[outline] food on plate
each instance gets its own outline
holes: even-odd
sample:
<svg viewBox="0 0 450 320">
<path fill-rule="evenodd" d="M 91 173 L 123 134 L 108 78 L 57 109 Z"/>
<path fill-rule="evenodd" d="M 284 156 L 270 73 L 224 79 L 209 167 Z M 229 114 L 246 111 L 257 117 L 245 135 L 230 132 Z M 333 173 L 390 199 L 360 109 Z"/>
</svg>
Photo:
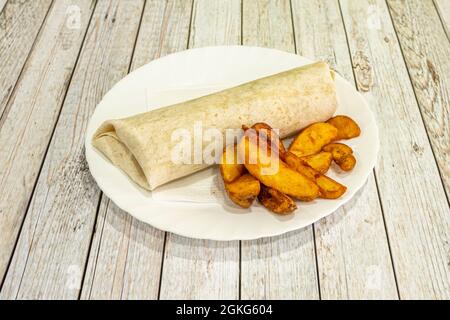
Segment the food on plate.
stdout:
<svg viewBox="0 0 450 320">
<path fill-rule="evenodd" d="M 293 153 L 298 157 L 302 157 L 316 154 L 321 151 L 324 146 L 330 143 L 336 139 L 338 130 L 330 124 L 323 122 L 319 122 L 313 124 L 302 130 L 289 147 L 289 151 Z"/>
<path fill-rule="evenodd" d="M 112 163 L 123 171 L 137 184 L 146 190 L 152 190 L 166 183 L 199 171 L 211 165 L 204 157 L 203 150 L 210 148 L 210 142 L 202 137 L 200 141 L 196 141 L 196 125 L 200 123 L 202 132 L 213 128 L 220 138 L 226 137 L 226 130 L 242 128 L 245 133 L 238 136 L 238 142 L 227 146 L 221 155 L 220 170 L 226 192 L 232 201 L 243 208 L 249 208 L 256 198 L 269 210 L 278 214 L 288 214 L 298 209 L 295 200 L 311 201 L 317 198 L 336 199 L 346 192 L 347 187 L 324 174 L 328 172 L 332 159 L 346 172 L 354 168 L 356 160 L 350 147 L 335 141 L 359 136 L 361 131 L 357 123 L 349 117 L 342 115 L 332 117 L 337 107 L 336 91 L 333 73 L 326 63 L 319 62 L 264 77 L 229 89 L 127 118 L 107 120 L 99 127 L 92 139 L 93 146 L 107 157 Z M 287 150 L 281 139 L 299 132 Z M 189 152 L 178 154 L 181 144 L 186 137 Z M 196 160 L 197 153 L 196 146 L 201 146 L 201 161 Z M 215 153 L 220 152 L 223 146 L 221 141 L 219 148 L 214 148 Z"/>
<path fill-rule="evenodd" d="M 332 154 L 329 152 L 323 151 L 319 152 L 319 153 L 307 156 L 301 158 L 307 165 L 323 174 L 327 172 L 330 166 L 333 159 Z"/>
<path fill-rule="evenodd" d="M 202 162 L 198 163 L 178 161 L 173 161 L 173 149 L 179 142 L 172 135 L 181 130 L 194 136 L 195 123 L 201 123 L 203 130 L 214 128 L 223 133 L 230 128 L 239 128 L 243 124 L 251 125 L 258 122 L 270 123 L 274 128 L 279 128 L 281 138 L 286 137 L 313 123 L 327 120 L 335 113 L 337 104 L 335 83 L 330 69 L 326 63 L 318 62 L 312 64 L 275 74 L 215 93 L 180 103 L 121 119 L 114 119 L 104 122 L 96 131 L 92 140 L 93 146 L 102 153 L 116 166 L 122 170 L 136 183 L 144 189 L 152 190 L 166 183 L 204 169 L 212 164 Z M 209 141 L 201 141 L 205 149 Z"/>
<path fill-rule="evenodd" d="M 275 189 L 261 185 L 261 189 L 259 194 L 258 199 L 261 203 L 265 207 L 271 211 L 278 214 L 288 214 L 296 210 L 297 206 L 294 201 L 290 197 L 283 193 Z"/>
<path fill-rule="evenodd" d="M 240 206 L 244 208 L 249 208 L 260 192 L 260 182 L 247 172 L 232 182 L 228 183 L 224 183 L 227 193 L 230 199 L 235 203 Z"/>
<path fill-rule="evenodd" d="M 354 138 L 359 136 L 361 132 L 360 128 L 356 122 L 354 120 L 347 116 L 343 115 L 338 115 L 328 120 L 327 122 L 337 128 L 338 131 L 336 140 L 347 139 L 349 139 Z"/>
<path fill-rule="evenodd" d="M 265 143 L 257 138 L 255 139 L 245 134 L 238 145 L 238 153 L 245 157 L 244 164 L 249 173 L 259 180 L 263 185 L 270 187 L 302 201 L 311 201 L 319 196 L 319 187 L 312 181 L 288 166 L 285 162 L 281 161 L 278 157 L 271 157 L 270 147 L 266 153 Z"/>
<path fill-rule="evenodd" d="M 239 164 L 237 154 L 237 145 L 233 144 L 226 147 L 222 155 L 221 162 L 219 165 L 221 174 L 224 181 L 228 183 L 232 182 L 242 175 L 246 170 L 244 164 Z"/>
<path fill-rule="evenodd" d="M 353 169 L 356 164 L 356 159 L 353 154 L 353 150 L 348 146 L 344 144 L 340 143 L 332 143 L 323 147 L 323 150 L 332 153 L 333 159 L 340 168 L 345 171 L 349 171 Z"/>
<path fill-rule="evenodd" d="M 283 156 L 284 161 L 292 168 L 298 172 L 302 174 L 312 181 L 316 183 L 319 189 L 320 194 L 320 198 L 329 199 L 334 199 L 338 198 L 345 193 L 347 188 L 343 185 L 332 179 L 324 175 L 318 171 L 304 164 L 302 160 L 294 154 L 288 151 Z"/>
<path fill-rule="evenodd" d="M 255 131 L 259 133 L 261 132 L 262 136 L 266 136 L 266 140 L 273 146 L 275 147 L 278 154 L 280 154 L 286 151 L 286 150 L 283 143 L 277 134 L 269 124 L 260 122 L 255 124 L 250 128 L 255 129 Z"/>
</svg>

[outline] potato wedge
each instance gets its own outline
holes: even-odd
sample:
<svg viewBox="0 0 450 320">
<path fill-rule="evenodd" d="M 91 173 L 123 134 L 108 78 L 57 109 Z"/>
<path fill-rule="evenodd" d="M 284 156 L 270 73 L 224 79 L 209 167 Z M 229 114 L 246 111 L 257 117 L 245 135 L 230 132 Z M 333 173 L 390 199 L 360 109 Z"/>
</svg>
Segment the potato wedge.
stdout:
<svg viewBox="0 0 450 320">
<path fill-rule="evenodd" d="M 219 166 L 221 175 L 222 175 L 224 181 L 228 183 L 232 182 L 242 175 L 246 170 L 244 165 L 238 163 L 237 152 L 237 145 L 230 145 L 225 148 L 221 158 L 221 162 Z"/>
<path fill-rule="evenodd" d="M 315 154 L 321 151 L 324 146 L 336 140 L 338 129 L 330 124 L 323 122 L 320 122 L 313 124 L 303 130 L 296 138 L 289 147 L 289 151 L 293 153 L 299 157 L 307 156 Z"/>
<path fill-rule="evenodd" d="M 271 211 L 278 214 L 288 214 L 292 212 L 298 208 L 295 203 L 290 197 L 283 193 L 275 189 L 261 185 L 261 189 L 257 199 L 263 204 L 264 208 L 265 207 Z"/>
<path fill-rule="evenodd" d="M 270 152 L 265 152 L 260 149 L 262 143 L 257 139 L 259 143 L 255 143 L 255 139 L 250 139 L 249 135 L 244 135 L 241 140 L 238 146 L 238 153 L 245 156 L 245 166 L 249 173 L 258 179 L 263 184 L 300 200 L 307 201 L 311 201 L 319 196 L 319 187 L 312 181 L 288 166 L 285 162 L 281 161 L 278 157 L 272 157 Z M 252 161 L 254 159 L 257 161 Z"/>
<path fill-rule="evenodd" d="M 250 127 L 254 129 L 258 132 L 261 132 L 267 136 L 267 141 L 273 145 L 274 146 L 275 146 L 278 151 L 279 154 L 285 152 L 286 152 L 286 150 L 281 140 L 274 130 L 273 130 L 271 126 L 265 123 L 257 123 Z"/>
<path fill-rule="evenodd" d="M 241 207 L 246 208 L 250 207 L 260 192 L 260 182 L 251 175 L 246 173 L 230 183 L 225 182 L 225 188 L 230 199 L 235 203 Z"/>
<path fill-rule="evenodd" d="M 338 132 L 336 139 L 337 140 L 345 139 L 349 139 L 360 136 L 361 130 L 357 123 L 354 120 L 347 116 L 342 115 L 338 115 L 328 120 L 327 122 L 337 128 Z"/>
<path fill-rule="evenodd" d="M 323 174 L 325 174 L 328 170 L 330 166 L 333 159 L 332 155 L 330 152 L 322 151 L 316 154 L 303 157 L 300 159 L 304 160 L 307 165 Z"/>
<path fill-rule="evenodd" d="M 347 187 L 341 184 L 336 181 L 325 175 L 320 174 L 316 179 L 315 181 L 319 187 L 320 191 L 320 198 L 329 199 L 336 199 L 340 197 L 346 192 L 347 188 Z"/>
<path fill-rule="evenodd" d="M 333 159 L 340 168 L 345 171 L 349 171 L 353 169 L 356 164 L 356 159 L 353 155 L 353 150 L 348 146 L 344 144 L 340 143 L 333 143 L 326 145 L 323 149 L 324 151 L 331 152 Z"/>
<path fill-rule="evenodd" d="M 309 179 L 315 182 L 319 188 L 320 194 L 320 198 L 329 199 L 335 199 L 340 197 L 346 192 L 347 188 L 343 185 L 332 179 L 324 175 L 318 171 L 306 165 L 303 160 L 292 153 L 288 151 L 283 156 L 284 161 L 292 168 L 305 176 Z"/>
</svg>

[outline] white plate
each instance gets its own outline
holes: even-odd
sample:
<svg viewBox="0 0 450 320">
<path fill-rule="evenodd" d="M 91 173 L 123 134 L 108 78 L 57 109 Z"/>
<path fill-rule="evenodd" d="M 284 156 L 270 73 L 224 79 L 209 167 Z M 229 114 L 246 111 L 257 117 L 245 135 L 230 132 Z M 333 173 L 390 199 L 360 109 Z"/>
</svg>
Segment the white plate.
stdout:
<svg viewBox="0 0 450 320">
<path fill-rule="evenodd" d="M 193 238 L 221 240 L 252 239 L 280 234 L 307 226 L 328 215 L 345 203 L 362 187 L 375 164 L 379 145 L 377 126 L 369 107 L 361 95 L 348 82 L 337 74 L 336 81 L 339 103 L 337 114 L 345 114 L 355 119 L 362 129 L 361 137 L 346 141 L 353 149 L 358 162 L 354 170 L 349 173 L 338 172 L 334 165 L 328 175 L 347 186 L 348 190 L 340 199 L 334 200 L 319 199 L 307 203 L 299 202 L 297 212 L 287 216 L 279 216 L 272 214 L 256 202 L 250 209 L 240 209 L 220 194 L 214 193 L 217 197 L 215 201 L 200 203 L 189 201 L 169 201 L 155 200 L 151 193 L 139 188 L 121 171 L 110 163 L 104 156 L 91 146 L 91 140 L 95 131 L 102 122 L 109 119 L 125 117 L 222 89 L 312 62 L 304 57 L 272 49 L 237 46 L 222 46 L 201 48 L 175 53 L 154 61 L 136 70 L 123 79 L 110 90 L 96 108 L 88 126 L 85 145 L 87 160 L 91 173 L 102 190 L 115 204 L 135 217 L 157 228 Z M 198 183 L 204 180 L 220 187 L 220 181 L 217 177 L 217 167 L 190 176 L 174 183 L 178 186 L 182 185 L 187 194 L 195 194 Z"/>
</svg>

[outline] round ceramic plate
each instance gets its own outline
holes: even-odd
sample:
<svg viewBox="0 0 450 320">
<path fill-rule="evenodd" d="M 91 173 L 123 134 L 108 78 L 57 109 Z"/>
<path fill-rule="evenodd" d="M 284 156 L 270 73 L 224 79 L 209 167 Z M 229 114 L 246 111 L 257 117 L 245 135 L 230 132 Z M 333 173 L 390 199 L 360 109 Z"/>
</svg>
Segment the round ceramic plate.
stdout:
<svg viewBox="0 0 450 320">
<path fill-rule="evenodd" d="M 115 118 L 122 118 L 193 98 L 312 62 L 304 57 L 272 49 L 238 46 L 222 46 L 201 48 L 175 53 L 153 61 L 131 73 L 112 88 L 98 105 L 89 123 L 86 138 L 86 156 L 91 173 L 102 190 L 115 204 L 138 219 L 160 229 L 181 235 L 196 238 L 222 240 L 252 239 L 276 235 L 307 226 L 330 214 L 351 199 L 364 184 L 375 164 L 379 145 L 377 125 L 367 103 L 351 84 L 337 74 L 336 81 L 339 105 L 336 114 L 344 114 L 353 118 L 361 126 L 362 133 L 360 137 L 345 142 L 353 148 L 358 163 L 351 172 L 346 173 L 340 172 L 334 164 L 327 174 L 348 187 L 347 191 L 341 198 L 334 200 L 318 199 L 309 203 L 298 202 L 298 208 L 295 213 L 285 216 L 279 216 L 271 213 L 256 202 L 250 209 L 242 209 L 234 205 L 224 196 L 217 167 L 203 171 L 164 186 L 152 193 L 140 188 L 129 179 L 127 175 L 110 163 L 102 154 L 92 147 L 91 140 L 95 131 L 103 121 Z"/>
</svg>

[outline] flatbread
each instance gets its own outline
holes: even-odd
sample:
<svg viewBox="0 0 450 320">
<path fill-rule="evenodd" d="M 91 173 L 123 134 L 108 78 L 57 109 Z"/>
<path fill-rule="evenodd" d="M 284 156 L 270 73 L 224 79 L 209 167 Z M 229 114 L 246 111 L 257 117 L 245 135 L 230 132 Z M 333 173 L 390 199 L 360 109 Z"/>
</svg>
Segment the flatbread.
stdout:
<svg viewBox="0 0 450 320">
<path fill-rule="evenodd" d="M 122 119 L 110 120 L 103 123 L 94 134 L 92 144 L 115 165 L 122 170 L 138 185 L 148 190 L 153 190 L 157 187 L 173 180 L 192 174 L 209 166 L 209 164 L 181 164 L 172 162 L 172 151 L 177 141 L 173 141 L 172 134 L 178 130 L 184 130 L 194 136 L 194 125 L 200 123 L 203 129 L 215 128 L 224 134 L 226 129 L 239 129 L 243 125 L 251 126 L 258 122 L 268 123 L 272 128 L 279 129 L 281 138 L 288 136 L 315 122 L 328 120 L 334 113 L 337 107 L 336 92 L 333 73 L 325 62 L 319 62 L 259 79 L 228 89 L 192 100 Z M 204 147 L 210 142 L 203 142 Z"/>
</svg>

